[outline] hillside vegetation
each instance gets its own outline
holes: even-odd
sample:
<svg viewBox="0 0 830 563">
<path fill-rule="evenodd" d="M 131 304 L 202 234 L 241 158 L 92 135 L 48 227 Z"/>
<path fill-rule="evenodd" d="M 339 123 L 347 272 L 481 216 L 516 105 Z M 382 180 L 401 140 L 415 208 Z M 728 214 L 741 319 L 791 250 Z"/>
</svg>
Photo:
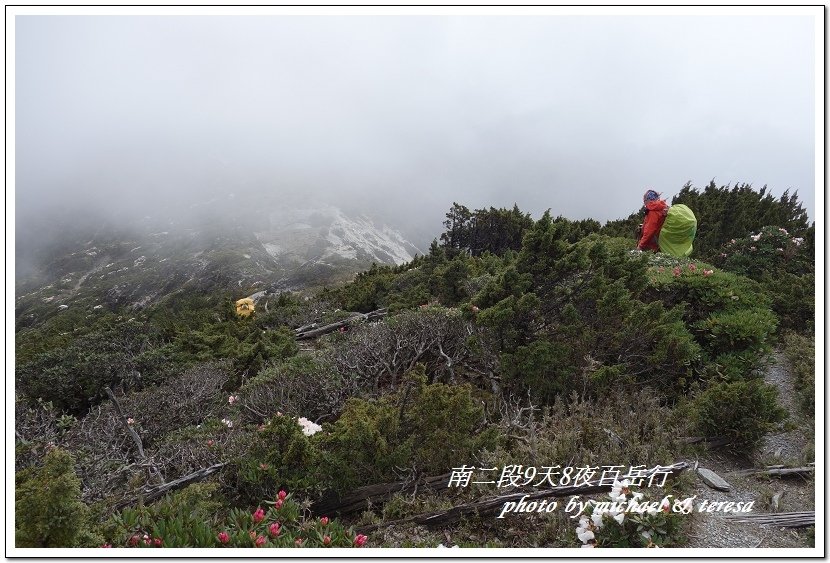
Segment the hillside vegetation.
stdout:
<svg viewBox="0 0 830 563">
<path fill-rule="evenodd" d="M 463 546 L 546 547 L 684 545 L 682 517 L 661 512 L 623 523 L 608 516 L 589 541 L 561 511 L 530 517 L 467 519 L 442 531 L 399 524 L 385 530 L 386 523 L 517 490 L 513 485 L 477 484 L 397 495 L 356 512 L 322 513 L 316 508 L 363 486 L 442 475 L 460 467 L 485 468 L 519 468 L 522 483 L 535 482 L 529 468 L 669 465 L 694 453 L 681 437 L 727 438 L 733 454 L 751 459 L 761 438 L 785 419 L 774 389 L 760 377 L 772 350 L 784 339 L 809 347 L 814 335 L 814 229 L 794 194 L 776 198 L 745 186 L 711 186 L 699 190 L 687 185 L 673 201 L 688 204 L 698 216 L 699 232 L 691 260 L 635 251 L 634 231 L 641 214 L 603 225 L 593 220 L 574 221 L 546 213 L 536 221 L 518 208 L 471 210 L 456 202 L 447 214 L 444 231 L 425 255 L 399 266 L 374 266 L 343 285 L 310 293 L 264 293 L 251 318 L 236 317 L 232 302 L 245 295 L 196 290 L 181 290 L 148 307 L 70 308 L 39 323 L 19 323 L 16 335 L 16 546 L 213 547 L 435 547 L 451 536 Z M 381 322 L 355 322 L 313 341 L 296 342 L 294 329 L 315 323 L 319 326 L 385 307 L 389 312 Z M 139 500 L 156 486 L 211 468 L 206 478 L 153 500 Z M 812 381 L 811 368 L 802 361 L 798 381 Z M 647 498 L 661 499 L 665 491 L 642 488 Z M 811 391 L 805 390 L 802 403 L 812 408 Z M 681 495 L 684 479 L 668 485 Z"/>
</svg>

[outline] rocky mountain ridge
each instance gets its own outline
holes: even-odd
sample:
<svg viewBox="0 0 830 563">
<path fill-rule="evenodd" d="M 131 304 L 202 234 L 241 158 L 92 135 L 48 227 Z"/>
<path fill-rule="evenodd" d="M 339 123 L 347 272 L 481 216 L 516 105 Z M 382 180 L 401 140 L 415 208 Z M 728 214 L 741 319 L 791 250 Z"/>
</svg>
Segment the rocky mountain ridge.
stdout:
<svg viewBox="0 0 830 563">
<path fill-rule="evenodd" d="M 391 227 L 377 224 L 365 216 L 351 217 L 332 205 L 244 210 L 226 205 L 234 199 L 230 196 L 227 202 L 207 201 L 198 215 L 145 217 L 134 224 L 109 224 L 85 231 L 77 229 L 38 253 L 35 266 L 16 280 L 16 315 L 18 323 L 31 324 L 75 305 L 93 310 L 126 306 L 141 308 L 184 288 L 208 291 L 228 291 L 241 297 L 257 291 L 294 291 L 344 282 L 373 264 L 403 264 L 422 252 Z"/>
</svg>

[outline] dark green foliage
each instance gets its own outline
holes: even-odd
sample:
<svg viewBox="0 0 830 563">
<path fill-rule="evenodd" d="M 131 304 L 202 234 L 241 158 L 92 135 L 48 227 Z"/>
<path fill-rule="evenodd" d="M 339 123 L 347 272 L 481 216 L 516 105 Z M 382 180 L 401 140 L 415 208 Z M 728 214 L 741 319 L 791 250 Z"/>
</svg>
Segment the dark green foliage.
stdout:
<svg viewBox="0 0 830 563">
<path fill-rule="evenodd" d="M 672 200 L 671 204 L 684 203 L 692 209 L 698 219 L 698 230 L 694 244 L 696 255 L 712 261 L 720 252 L 720 248 L 731 239 L 739 239 L 768 225 L 776 225 L 784 228 L 794 236 L 808 238 L 808 246 L 812 246 L 812 233 L 805 210 L 798 200 L 797 193 L 790 194 L 787 190 L 777 200 L 768 193 L 765 186 L 756 192 L 749 184 L 735 184 L 731 189 L 727 186 L 717 187 L 713 181 L 701 191 L 687 183 Z"/>
<path fill-rule="evenodd" d="M 274 415 L 257 431 L 247 436 L 248 443 L 245 455 L 234 460 L 232 471 L 236 472 L 238 480 L 237 489 L 245 500 L 252 502 L 278 487 L 286 487 L 291 490 L 301 490 L 309 492 L 319 492 L 326 484 L 320 478 L 320 470 L 321 451 L 314 441 L 305 436 L 296 418 L 284 415 Z"/>
<path fill-rule="evenodd" d="M 160 382 L 170 375 L 173 350 L 160 344 L 158 334 L 152 327 L 135 322 L 120 322 L 106 326 L 70 340 L 62 347 L 53 347 L 34 355 L 31 361 L 18 364 L 15 375 L 18 390 L 31 397 L 37 397 L 53 403 L 57 408 L 76 414 L 83 414 L 91 406 L 104 398 L 104 388 L 117 386 L 123 383 L 138 388 Z"/>
<path fill-rule="evenodd" d="M 650 382 L 668 390 L 685 384 L 700 349 L 681 322 L 679 311 L 667 311 L 658 303 L 646 304 L 636 298 L 646 287 L 645 256 L 631 257 L 624 247 L 609 239 L 592 235 L 576 244 L 567 243 L 569 227 L 565 221 L 552 221 L 546 213 L 526 235 L 514 271 L 510 270 L 485 288 L 473 301 L 484 305 L 501 295 L 508 295 L 479 314 L 478 323 L 489 329 L 495 345 L 501 352 L 501 371 L 508 384 L 519 389 L 526 388 L 543 401 L 550 401 L 557 395 L 576 388 L 596 392 L 609 384 Z M 524 289 L 533 290 L 518 297 Z"/>
<path fill-rule="evenodd" d="M 809 238 L 793 236 L 783 227 L 766 226 L 755 233 L 736 239 L 732 239 L 723 246 L 715 261 L 725 269 L 759 281 L 772 302 L 771 306 L 781 319 L 780 327 L 809 333 L 813 331 L 815 312 L 815 275 L 814 250 Z"/>
<path fill-rule="evenodd" d="M 322 470 L 329 475 L 328 481 L 339 491 L 366 484 L 396 480 L 411 471 L 422 474 L 433 475 L 447 471 L 453 466 L 472 461 L 481 448 L 495 446 L 495 435 L 490 431 L 482 431 L 484 412 L 480 402 L 474 398 L 470 387 L 436 383 L 428 385 L 422 365 L 409 375 L 408 379 L 396 393 L 371 401 L 352 399 L 348 401 L 340 418 L 321 439 L 326 455 Z"/>
<path fill-rule="evenodd" d="M 443 305 L 450 306 L 456 305 L 469 297 L 466 292 L 465 283 L 469 277 L 470 273 L 470 268 L 465 259 L 460 256 L 435 269 L 434 276 L 436 279 L 436 289 L 435 293 Z"/>
<path fill-rule="evenodd" d="M 103 526 L 105 535 L 114 547 L 127 547 L 152 546 L 152 540 L 160 539 L 162 547 L 179 547 L 212 546 L 217 542 L 215 530 L 223 504 L 217 493 L 217 485 L 209 483 L 197 483 L 168 495 L 151 505 L 125 509 L 111 517 Z M 144 543 L 145 533 L 150 541 L 150 546 Z"/>
<path fill-rule="evenodd" d="M 80 481 L 74 472 L 72 456 L 67 452 L 56 448 L 48 452 L 41 467 L 25 470 L 15 474 L 15 547 L 75 547 L 82 536 L 82 529 L 88 525 L 88 509 L 80 500 Z"/>
<path fill-rule="evenodd" d="M 765 276 L 761 281 L 763 288 L 772 301 L 771 308 L 779 318 L 779 328 L 793 330 L 806 335 L 813 335 L 815 331 L 815 275 L 811 273 L 800 276 L 787 273 L 781 273 L 774 276 Z"/>
<path fill-rule="evenodd" d="M 814 417 L 816 391 L 815 384 L 815 350 L 814 337 L 810 338 L 791 332 L 786 332 L 783 339 L 784 349 L 786 357 L 791 368 L 800 407 L 807 416 Z"/>
<path fill-rule="evenodd" d="M 502 208 L 498 209 L 493 207 L 471 211 L 466 207 L 454 202 L 444 223 L 446 231 L 441 235 L 442 245 L 452 252 L 462 251 L 468 252 L 473 256 L 478 256 L 485 252 L 501 255 L 510 250 L 518 251 L 521 247 L 523 234 L 534 224 L 529 214 L 521 212 L 516 204 L 511 210 Z"/>
<path fill-rule="evenodd" d="M 813 250 L 803 237 L 790 236 L 784 227 L 766 226 L 756 232 L 737 239 L 732 239 L 724 244 L 714 263 L 726 270 L 758 280 L 768 276 L 774 276 L 784 273 L 800 276 L 814 272 L 814 263 Z"/>
<path fill-rule="evenodd" d="M 775 424 L 787 418 L 786 411 L 777 404 L 777 388 L 758 380 L 723 382 L 712 384 L 693 400 L 692 407 L 698 430 L 708 437 L 727 437 L 733 440 L 730 446 L 733 450 L 746 453 L 752 450 L 767 432 L 773 429 Z"/>
<path fill-rule="evenodd" d="M 749 308 L 741 310 L 715 313 L 695 325 L 695 329 L 702 332 L 707 341 L 707 349 L 712 355 L 716 356 L 742 350 L 755 351 L 764 354 L 769 352 L 768 338 L 775 332 L 777 319 L 770 310 L 759 308 Z"/>
<path fill-rule="evenodd" d="M 215 486 L 208 484 L 192 485 L 149 506 L 127 509 L 113 516 L 106 524 L 107 534 L 112 547 L 155 548 L 168 547 L 218 548 L 225 547 L 233 548 L 360 547 L 367 541 L 366 535 L 358 537 L 351 529 L 346 529 L 338 520 L 327 518 L 312 519 L 305 514 L 301 504 L 283 490 L 278 493 L 271 491 L 273 500 L 268 500 L 268 495 L 258 498 L 259 506 L 249 509 L 233 509 L 224 514 L 216 514 L 223 506 L 215 500 Z"/>
<path fill-rule="evenodd" d="M 651 268 L 649 297 L 660 300 L 668 307 L 683 305 L 683 319 L 694 335 L 696 342 L 700 345 L 711 370 L 730 380 L 752 377 L 770 351 L 770 339 L 776 328 L 778 318 L 769 310 L 769 302 L 760 285 L 744 277 L 715 269 L 707 264 L 655 257 L 653 261 L 667 264 Z"/>
<path fill-rule="evenodd" d="M 370 270 L 358 274 L 354 281 L 349 287 L 349 289 L 342 298 L 343 308 L 350 311 L 369 312 L 377 309 L 383 306 L 382 296 L 388 291 L 394 277 L 392 268 L 378 266 L 374 264 Z"/>
</svg>

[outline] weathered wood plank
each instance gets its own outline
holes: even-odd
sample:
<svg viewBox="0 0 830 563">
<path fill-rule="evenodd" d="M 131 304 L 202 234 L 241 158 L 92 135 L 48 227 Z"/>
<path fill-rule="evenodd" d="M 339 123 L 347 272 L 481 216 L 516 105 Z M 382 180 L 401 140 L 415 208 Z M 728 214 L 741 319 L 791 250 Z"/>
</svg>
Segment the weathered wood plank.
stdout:
<svg viewBox="0 0 830 563">
<path fill-rule="evenodd" d="M 600 485 L 598 479 L 581 486 L 569 486 L 555 487 L 540 491 L 529 492 L 525 491 L 500 495 L 457 506 L 445 511 L 441 511 L 422 514 L 378 525 L 363 526 L 357 530 L 361 533 L 368 533 L 381 527 L 394 526 L 411 523 L 433 527 L 454 524 L 466 517 L 492 515 L 499 511 L 505 503 L 518 501 L 523 498 L 528 502 L 554 497 L 566 497 L 574 495 L 587 495 L 611 490 L 611 485 Z M 652 471 L 667 471 L 673 475 L 690 467 L 685 461 L 670 465 Z"/>
<path fill-rule="evenodd" d="M 797 528 L 815 526 L 815 511 L 780 513 L 773 514 L 765 513 L 748 514 L 737 516 L 728 516 L 727 519 L 737 522 L 751 523 L 763 525 L 770 525 L 778 527 L 784 527 Z"/>
<path fill-rule="evenodd" d="M 704 483 L 711 488 L 722 491 L 731 491 L 731 485 L 721 477 L 713 471 L 703 467 L 699 467 L 695 470 Z"/>
<path fill-rule="evenodd" d="M 318 327 L 315 325 L 306 325 L 295 330 L 295 340 L 313 339 L 351 325 L 357 320 L 370 321 L 378 319 L 387 315 L 388 310 L 384 308 L 376 310 L 366 314 L 357 313 L 346 319 Z"/>
</svg>

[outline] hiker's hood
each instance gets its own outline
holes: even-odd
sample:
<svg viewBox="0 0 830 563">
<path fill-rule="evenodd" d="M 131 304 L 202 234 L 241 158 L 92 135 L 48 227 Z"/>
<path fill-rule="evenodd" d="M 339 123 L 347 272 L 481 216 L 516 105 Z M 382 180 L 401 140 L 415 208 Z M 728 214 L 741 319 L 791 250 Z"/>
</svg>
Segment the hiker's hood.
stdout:
<svg viewBox="0 0 830 563">
<path fill-rule="evenodd" d="M 668 209 L 668 205 L 666 201 L 661 199 L 651 200 L 653 201 L 646 202 L 645 206 L 648 211 L 654 211 L 661 212 L 665 213 Z"/>
</svg>

